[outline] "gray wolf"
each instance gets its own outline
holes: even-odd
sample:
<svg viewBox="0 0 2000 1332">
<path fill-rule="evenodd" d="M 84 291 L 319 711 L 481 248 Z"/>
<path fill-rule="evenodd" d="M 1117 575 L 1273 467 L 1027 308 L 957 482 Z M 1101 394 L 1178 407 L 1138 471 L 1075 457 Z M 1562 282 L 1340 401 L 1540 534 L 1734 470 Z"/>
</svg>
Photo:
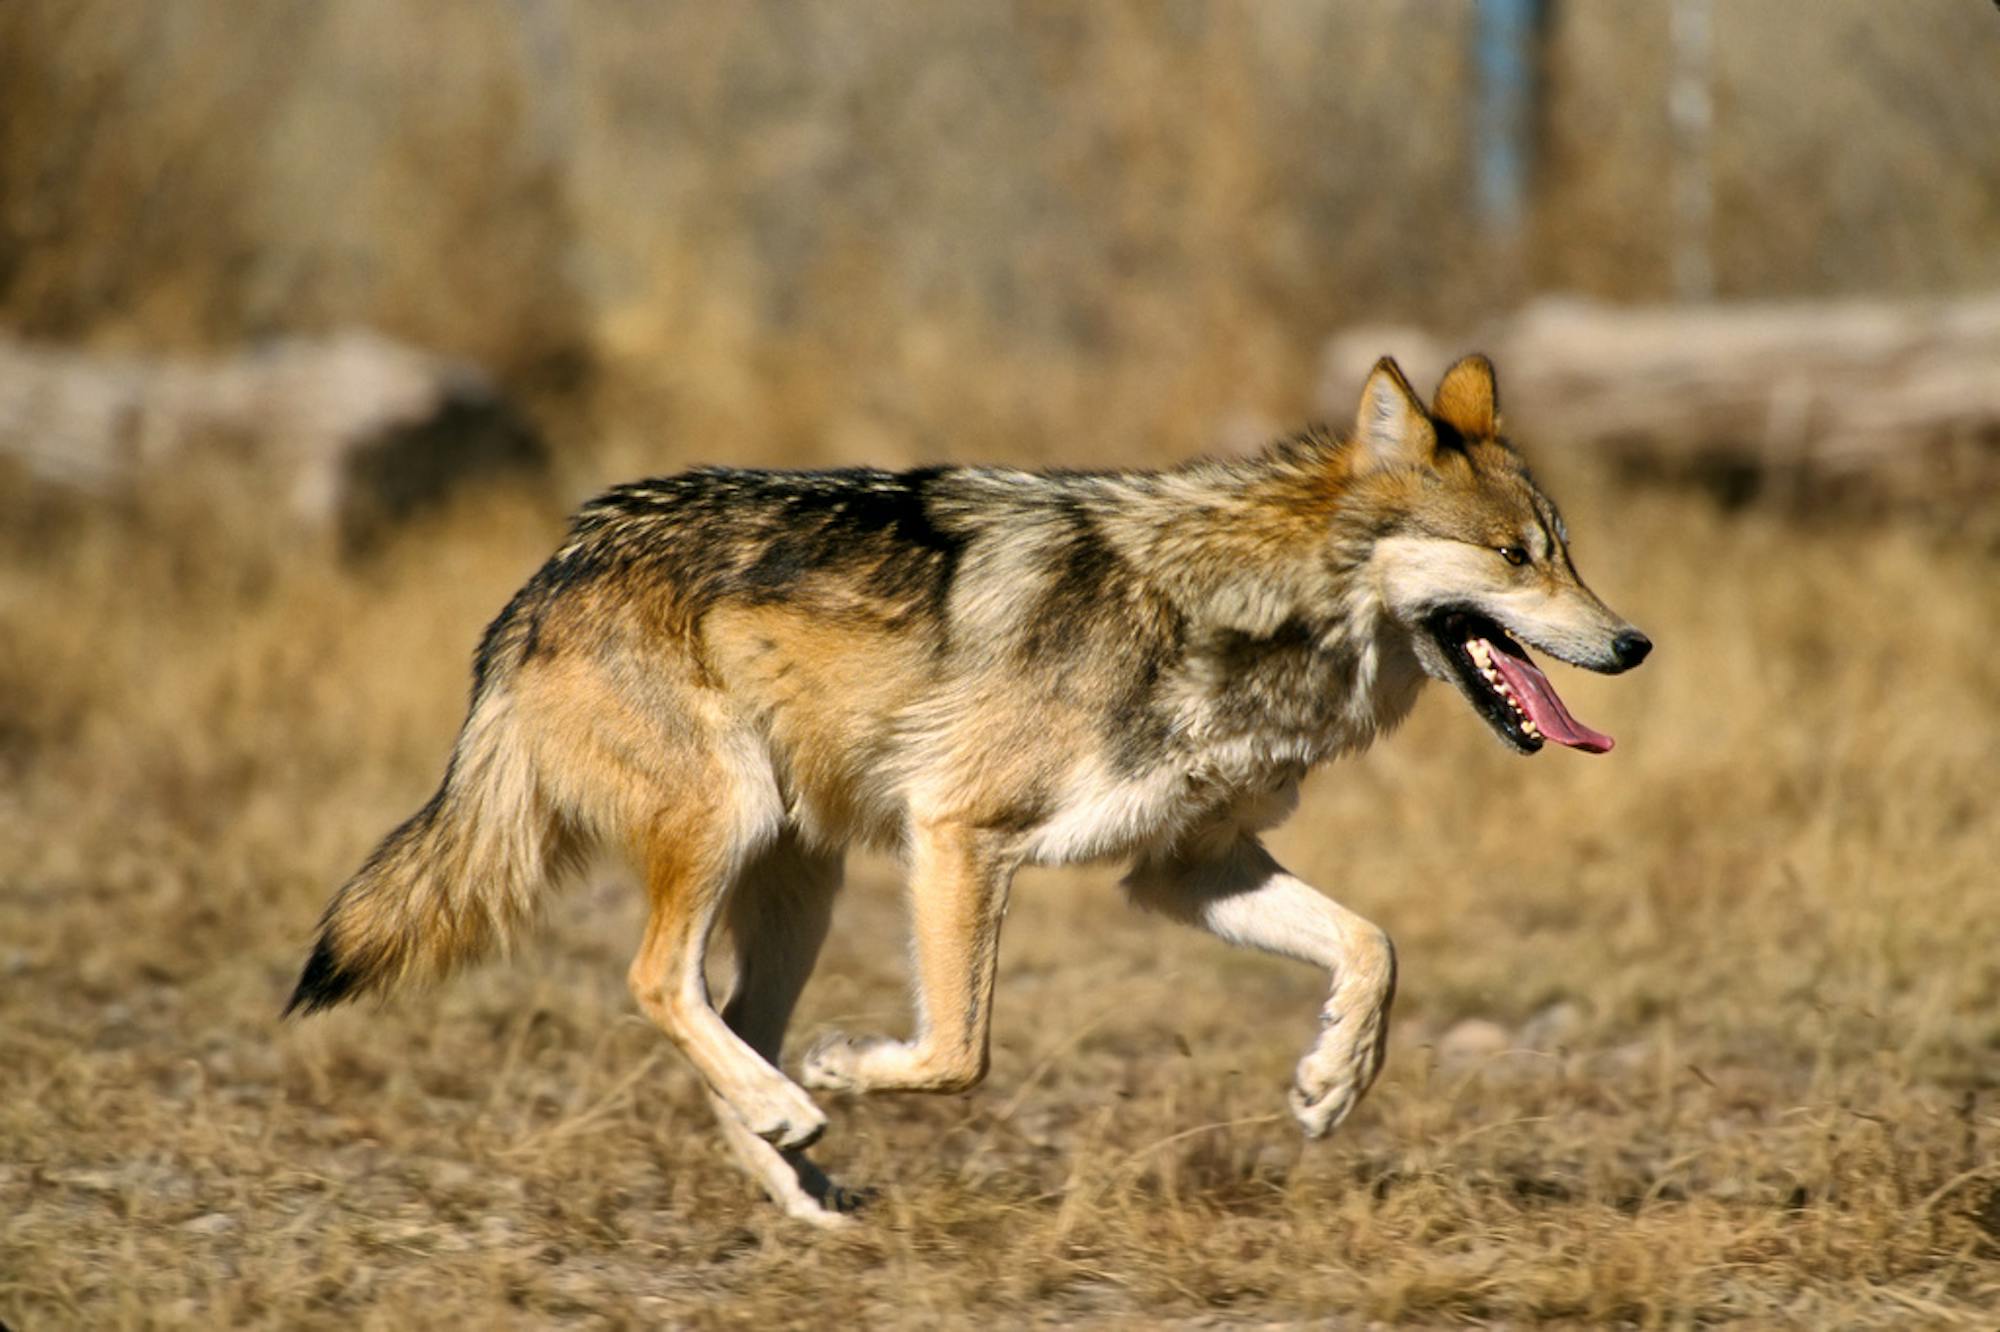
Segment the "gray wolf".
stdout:
<svg viewBox="0 0 2000 1332">
<path fill-rule="evenodd" d="M 476 655 L 470 711 L 437 791 L 334 896 L 287 1011 L 312 1011 L 472 960 L 528 922 L 545 894 L 598 850 L 626 854 L 642 876 L 651 913 L 628 980 L 639 1005 L 699 1070 L 735 1155 L 789 1213 L 831 1224 L 851 1202 L 804 1155 L 828 1121 L 806 1090 L 957 1092 L 985 1075 L 998 934 L 1017 867 L 1122 857 L 1134 901 L 1234 942 L 1324 967 L 1331 987 L 1288 1097 L 1307 1135 L 1324 1135 L 1348 1114 L 1380 1070 L 1396 976 L 1385 932 L 1286 872 L 1257 839 L 1291 810 L 1308 769 L 1366 746 L 1405 717 L 1425 679 L 1446 681 L 1511 750 L 1609 750 L 1612 740 L 1573 718 L 1523 645 L 1593 671 L 1621 672 L 1645 658 L 1651 643 L 1584 586 L 1570 558 L 1563 521 L 1500 432 L 1493 368 L 1476 355 L 1451 367 L 1427 408 L 1391 360 L 1376 365 L 1347 436 L 1312 430 L 1241 461 L 1200 461 L 1162 471 L 1043 473 L 984 467 L 787 472 L 706 469 L 614 488 L 581 509 L 565 543 L 492 622 Z M 805 1053 L 797 1080 L 780 1070 L 781 1039 L 825 935 L 848 844 L 894 847 L 908 866 L 913 917 L 916 1029 L 910 1040 L 833 1034 Z M 704 981 L 705 952 L 723 923 L 739 960 L 734 988 L 718 1009 Z"/>
</svg>

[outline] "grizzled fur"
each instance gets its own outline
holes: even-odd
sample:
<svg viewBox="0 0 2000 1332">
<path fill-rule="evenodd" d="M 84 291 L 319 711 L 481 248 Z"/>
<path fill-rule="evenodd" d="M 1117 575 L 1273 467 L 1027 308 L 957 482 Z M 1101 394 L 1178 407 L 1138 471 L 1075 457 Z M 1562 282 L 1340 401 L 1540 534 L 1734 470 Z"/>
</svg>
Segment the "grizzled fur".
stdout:
<svg viewBox="0 0 2000 1332">
<path fill-rule="evenodd" d="M 817 1088 L 939 1090 L 968 1086 L 983 1074 L 997 933 L 1009 878 L 1018 865 L 1127 857 L 1136 900 L 1243 943 L 1319 963 L 1335 975 L 1319 1040 L 1302 1060 L 1291 1103 L 1309 1133 L 1324 1133 L 1348 1111 L 1377 1071 L 1395 968 L 1385 935 L 1279 869 L 1255 836 L 1290 810 L 1304 772 L 1398 724 L 1427 676 L 1449 679 L 1490 712 L 1438 636 L 1439 613 L 1470 608 L 1569 661 L 1614 670 L 1611 640 L 1628 629 L 1575 579 L 1558 517 L 1499 435 L 1490 366 L 1468 357 L 1425 408 L 1388 361 L 1370 379 L 1352 437 L 1309 431 L 1246 461 L 1198 462 L 1160 472 L 1050 473 L 979 467 L 781 473 L 709 469 L 614 488 L 582 508 L 565 543 L 495 619 L 477 653 L 471 712 L 437 795 L 388 839 L 334 899 L 291 1005 L 310 1011 L 475 957 L 529 920 L 549 887 L 597 849 L 627 854 L 644 873 L 653 913 L 630 979 L 640 1003 L 703 1072 L 730 1142 L 753 1175 L 794 1215 L 833 1221 L 848 1201 L 803 1156 L 825 1116 L 777 1064 L 784 1026 L 824 935 L 844 846 L 861 841 L 900 850 L 911 868 L 920 1028 L 910 1042 L 833 1036 L 806 1056 L 803 1081 Z M 701 959 L 715 923 L 727 920 L 742 964 L 738 988 L 719 1014 L 707 995 Z M 1536 552 L 1527 577 L 1491 554 L 1518 545 Z"/>
</svg>

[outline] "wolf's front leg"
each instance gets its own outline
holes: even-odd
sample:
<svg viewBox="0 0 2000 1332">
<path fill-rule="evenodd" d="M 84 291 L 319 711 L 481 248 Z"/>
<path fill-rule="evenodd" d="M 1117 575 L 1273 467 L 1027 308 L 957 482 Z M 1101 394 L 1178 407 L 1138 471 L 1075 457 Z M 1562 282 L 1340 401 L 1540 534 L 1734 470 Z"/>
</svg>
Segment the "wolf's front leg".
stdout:
<svg viewBox="0 0 2000 1332">
<path fill-rule="evenodd" d="M 1300 1060 L 1289 1097 L 1292 1110 L 1309 1137 L 1321 1137 L 1342 1121 L 1374 1081 L 1383 1060 L 1396 973 L 1393 945 L 1383 931 L 1283 870 L 1252 836 L 1238 835 L 1166 856 L 1148 858 L 1136 864 L 1126 883 L 1136 903 L 1207 930 L 1228 941 L 1319 965 L 1331 971 L 1334 983 L 1321 1013 L 1319 1038 Z"/>
<path fill-rule="evenodd" d="M 953 1092 L 975 1086 L 985 1075 L 988 1062 L 991 999 L 997 965 L 999 933 L 1015 862 L 995 835 L 961 825 L 933 823 L 913 829 L 910 894 L 915 948 L 918 1032 L 910 1042 L 832 1033 L 815 1044 L 803 1063 L 802 1079 L 808 1087 L 839 1090 Z"/>
</svg>

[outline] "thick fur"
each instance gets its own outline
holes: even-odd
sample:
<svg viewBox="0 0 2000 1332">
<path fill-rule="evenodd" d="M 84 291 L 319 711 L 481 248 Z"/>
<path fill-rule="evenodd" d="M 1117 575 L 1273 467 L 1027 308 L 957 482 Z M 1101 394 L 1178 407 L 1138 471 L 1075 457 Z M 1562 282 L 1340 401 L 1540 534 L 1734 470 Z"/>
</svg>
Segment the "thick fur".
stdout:
<svg viewBox="0 0 2000 1332">
<path fill-rule="evenodd" d="M 1125 856 L 1135 901 L 1247 945 L 1304 959 L 1334 973 L 1319 1038 L 1301 1062 L 1291 1104 L 1308 1133 L 1322 1134 L 1348 1112 L 1378 1071 L 1395 971 L 1387 936 L 1277 867 L 1255 836 L 1288 813 L 1309 767 L 1366 745 L 1406 716 L 1426 675 L 1453 678 L 1423 626 L 1438 606 L 1473 605 L 1531 643 L 1581 665 L 1615 669 L 1613 639 L 1630 629 L 1577 581 L 1555 511 L 1499 436 L 1490 365 L 1470 357 L 1449 373 L 1428 411 L 1389 361 L 1370 378 L 1351 438 L 1311 431 L 1249 459 L 1125 473 L 1037 473 L 995 468 L 762 472 L 709 469 L 615 488 L 582 508 L 564 545 L 493 621 L 477 654 L 471 710 L 439 792 L 335 896 L 290 1007 L 310 1011 L 475 959 L 531 918 L 544 893 L 593 849 L 628 855 L 645 876 L 652 916 L 629 978 L 639 1003 L 700 1069 L 742 1162 L 789 1211 L 833 1220 L 847 1200 L 802 1154 L 826 1122 L 809 1095 L 777 1067 L 784 1028 L 825 933 L 844 846 L 860 842 L 899 849 L 911 868 L 919 1021 L 911 1041 L 833 1036 L 805 1056 L 806 1085 L 856 1090 L 965 1088 L 983 1076 L 999 924 L 1016 867 Z M 702 980 L 705 947 L 726 918 L 740 958 L 736 991 L 718 1014 Z M 1519 546 L 1535 558 L 1518 569 L 1494 551 Z"/>
</svg>

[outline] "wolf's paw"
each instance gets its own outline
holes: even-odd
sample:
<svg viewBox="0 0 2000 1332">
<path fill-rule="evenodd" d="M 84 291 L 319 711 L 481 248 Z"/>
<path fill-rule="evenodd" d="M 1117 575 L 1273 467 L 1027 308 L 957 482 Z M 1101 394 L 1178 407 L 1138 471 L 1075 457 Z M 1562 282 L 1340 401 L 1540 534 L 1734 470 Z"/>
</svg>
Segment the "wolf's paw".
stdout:
<svg viewBox="0 0 2000 1332">
<path fill-rule="evenodd" d="M 1351 1083 L 1343 1081 L 1332 1086 L 1316 1089 L 1296 1081 L 1288 1092 L 1288 1104 L 1308 1139 L 1323 1138 L 1345 1118 L 1359 1099 Z"/>
<path fill-rule="evenodd" d="M 1316 1046 L 1299 1061 L 1288 1097 L 1291 1110 L 1308 1138 L 1323 1138 L 1344 1120 L 1372 1083 L 1377 1063 L 1373 1041 L 1359 1048 L 1341 1042 L 1331 1049 Z"/>
<path fill-rule="evenodd" d="M 857 1225 L 857 1219 L 850 1210 L 842 1210 L 824 1207 L 811 1203 L 784 1206 L 785 1214 L 793 1220 L 801 1221 L 824 1230 L 836 1231 L 853 1228 Z"/>
<path fill-rule="evenodd" d="M 827 1127 L 827 1117 L 801 1088 L 787 1082 L 771 1094 L 759 1096 L 747 1104 L 738 1104 L 737 1109 L 744 1125 L 757 1137 L 782 1150 L 801 1150 L 815 1143 Z"/>
<path fill-rule="evenodd" d="M 856 1214 L 873 1199 L 872 1192 L 852 1190 L 832 1183 L 821 1176 L 818 1189 L 781 1200 L 784 1212 L 790 1217 L 824 1229 L 841 1229 L 855 1226 L 857 1219 Z"/>
<path fill-rule="evenodd" d="M 853 1189 L 833 1183 L 815 1170 L 817 1180 L 807 1185 L 807 1194 L 786 1206 L 787 1215 L 826 1228 L 839 1228 L 853 1225 L 859 1213 L 876 1199 L 878 1191 L 871 1189 Z"/>
<path fill-rule="evenodd" d="M 806 1086 L 816 1089 L 854 1092 L 866 1090 L 871 1084 L 864 1071 L 872 1056 L 877 1056 L 901 1044 L 883 1037 L 851 1036 L 836 1032 L 824 1036 L 809 1049 L 802 1062 L 801 1079 Z"/>
</svg>

